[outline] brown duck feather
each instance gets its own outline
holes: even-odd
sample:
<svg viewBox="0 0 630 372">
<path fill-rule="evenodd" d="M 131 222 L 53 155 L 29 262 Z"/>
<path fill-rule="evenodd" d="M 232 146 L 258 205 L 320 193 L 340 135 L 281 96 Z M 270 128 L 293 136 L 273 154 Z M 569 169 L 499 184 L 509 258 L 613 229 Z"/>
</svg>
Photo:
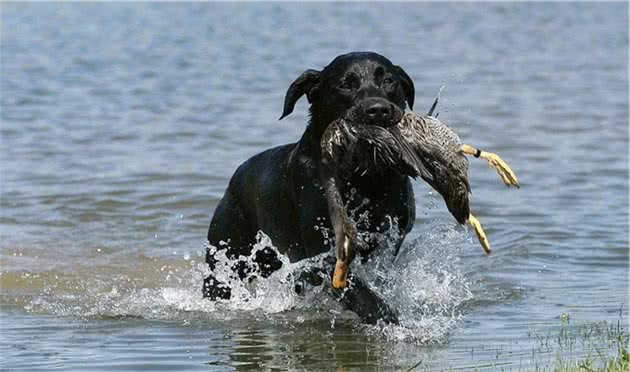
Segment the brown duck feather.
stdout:
<svg viewBox="0 0 630 372">
<path fill-rule="evenodd" d="M 462 224 L 466 223 L 470 212 L 469 201 L 470 186 L 467 175 L 468 163 L 460 149 L 461 143 L 458 136 L 447 126 L 435 118 L 428 116 L 423 117 L 414 113 L 406 113 L 396 126 L 383 127 L 354 123 L 344 118 L 338 119 L 329 126 L 322 137 L 322 155 L 325 162 L 335 166 L 339 178 L 346 179 L 352 174 L 376 173 L 391 170 L 415 178 L 420 177 L 442 195 L 451 214 Z"/>
</svg>

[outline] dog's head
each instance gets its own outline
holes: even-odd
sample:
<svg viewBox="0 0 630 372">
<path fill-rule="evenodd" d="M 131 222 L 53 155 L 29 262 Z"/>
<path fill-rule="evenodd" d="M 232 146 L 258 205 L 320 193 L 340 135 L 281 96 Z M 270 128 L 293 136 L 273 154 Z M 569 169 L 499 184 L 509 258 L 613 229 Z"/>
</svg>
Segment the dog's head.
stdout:
<svg viewBox="0 0 630 372">
<path fill-rule="evenodd" d="M 386 58 L 376 53 L 368 52 L 355 52 L 339 56 L 321 71 L 309 70 L 302 73 L 291 85 L 286 94 L 283 113 L 280 120 L 292 112 L 297 101 L 301 96 L 306 95 L 310 105 L 311 123 L 320 135 L 330 123 L 343 116 L 350 115 L 353 119 L 369 125 L 390 126 L 399 121 L 407 104 L 412 110 L 415 92 L 413 82 L 402 68 L 393 64 Z"/>
</svg>

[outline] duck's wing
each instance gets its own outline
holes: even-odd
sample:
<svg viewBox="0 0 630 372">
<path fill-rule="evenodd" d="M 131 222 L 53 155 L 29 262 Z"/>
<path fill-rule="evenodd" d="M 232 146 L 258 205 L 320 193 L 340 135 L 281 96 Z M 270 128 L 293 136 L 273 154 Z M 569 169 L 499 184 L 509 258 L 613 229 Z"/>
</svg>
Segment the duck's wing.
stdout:
<svg viewBox="0 0 630 372">
<path fill-rule="evenodd" d="M 471 190 L 467 175 L 468 162 L 461 152 L 460 147 L 456 142 L 457 136 L 447 127 L 434 118 L 427 118 L 412 114 L 406 114 L 397 125 L 389 129 L 399 146 L 403 161 L 407 163 L 416 170 L 418 175 L 442 195 L 451 214 L 462 224 L 466 223 L 470 213 L 470 205 L 469 194 Z"/>
<path fill-rule="evenodd" d="M 413 137 L 409 138 L 403 134 L 398 126 L 390 127 L 388 131 L 391 135 L 399 152 L 399 162 L 401 161 L 407 164 L 412 171 L 408 175 L 414 178 L 419 176 L 427 182 L 430 183 L 434 182 L 434 177 L 432 172 L 425 167 L 425 163 L 422 159 L 423 155 L 423 149 L 418 148 L 418 144 Z"/>
</svg>

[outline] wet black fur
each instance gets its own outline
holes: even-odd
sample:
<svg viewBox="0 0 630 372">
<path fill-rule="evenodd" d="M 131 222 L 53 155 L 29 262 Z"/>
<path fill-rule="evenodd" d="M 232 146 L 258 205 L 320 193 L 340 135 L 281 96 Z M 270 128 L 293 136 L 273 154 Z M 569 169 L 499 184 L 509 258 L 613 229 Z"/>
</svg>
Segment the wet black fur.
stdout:
<svg viewBox="0 0 630 372">
<path fill-rule="evenodd" d="M 391 116 L 378 125 L 386 126 L 393 125 L 400 117 L 407 104 L 412 108 L 414 97 L 414 86 L 407 73 L 384 57 L 375 53 L 356 52 L 339 56 L 321 71 L 307 70 L 295 80 L 287 91 L 282 118 L 291 113 L 297 100 L 305 94 L 310 104 L 310 121 L 301 139 L 297 142 L 269 149 L 250 158 L 236 170 L 222 199 L 216 209 L 208 230 L 208 242 L 231 258 L 251 255 L 257 231 L 261 230 L 270 236 L 275 246 L 293 262 L 329 252 L 331 248 L 315 225 L 333 230 L 322 180 L 321 138 L 329 124 L 346 114 L 350 108 L 367 106 L 377 100 L 391 106 Z M 415 204 L 410 179 L 396 171 L 384 171 L 372 174 L 351 174 L 338 186 L 344 203 L 349 203 L 349 209 L 357 207 L 365 197 L 370 201 L 357 214 L 369 209 L 370 221 L 357 226 L 360 231 L 381 232 L 391 227 L 388 216 L 397 218 L 400 229 L 400 243 L 412 227 L 415 217 Z M 350 285 L 345 294 L 340 291 L 333 291 L 346 307 L 354 311 L 366 321 L 372 323 L 380 318 L 397 323 L 397 316 L 383 301 L 364 284 L 351 276 Z M 232 267 L 241 279 L 253 272 L 265 277 L 282 266 L 274 251 L 267 249 L 257 253 L 254 259 L 258 267 L 251 268 L 241 264 Z M 204 282 L 203 295 L 212 298 L 230 299 L 230 289 L 211 275 Z M 215 250 L 209 250 L 205 259 L 212 270 L 216 267 Z M 368 242 L 368 247 L 362 253 L 365 257 L 376 248 Z M 329 266 L 321 269 L 328 276 L 332 270 L 333 258 Z M 355 197 L 348 201 L 351 187 L 356 189 Z M 304 278 L 312 277 L 311 273 L 305 273 Z"/>
</svg>

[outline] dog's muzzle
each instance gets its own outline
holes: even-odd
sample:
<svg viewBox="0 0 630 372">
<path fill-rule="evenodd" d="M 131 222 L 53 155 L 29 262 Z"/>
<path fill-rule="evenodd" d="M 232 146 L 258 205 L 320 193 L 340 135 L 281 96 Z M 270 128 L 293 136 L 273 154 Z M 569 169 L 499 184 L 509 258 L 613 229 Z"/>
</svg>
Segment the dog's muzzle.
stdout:
<svg viewBox="0 0 630 372">
<path fill-rule="evenodd" d="M 354 114 L 359 116 L 358 120 L 369 125 L 374 125 L 384 127 L 389 127 L 395 125 L 401 120 L 403 113 L 401 109 L 387 99 L 376 97 L 371 97 L 363 100 L 353 107 Z"/>
</svg>

